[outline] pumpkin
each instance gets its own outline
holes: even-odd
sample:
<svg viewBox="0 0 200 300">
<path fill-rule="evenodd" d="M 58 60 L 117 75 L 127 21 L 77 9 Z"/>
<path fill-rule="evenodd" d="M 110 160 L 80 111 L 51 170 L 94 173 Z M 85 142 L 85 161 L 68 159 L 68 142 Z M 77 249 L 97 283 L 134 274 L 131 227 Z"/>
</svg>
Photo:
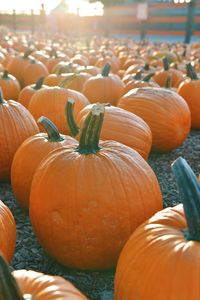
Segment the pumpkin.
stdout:
<svg viewBox="0 0 200 300">
<path fill-rule="evenodd" d="M 145 159 L 147 159 L 151 149 L 152 141 L 152 134 L 150 129 L 148 125 L 139 117 L 134 114 L 127 111 L 118 107 L 107 105 L 105 105 L 105 115 L 100 137 L 103 140 L 114 140 L 130 147 L 138 152 Z M 77 122 L 81 128 L 87 115 L 91 109 L 93 105 L 91 104 L 84 107 L 79 113 L 77 117 Z"/>
<path fill-rule="evenodd" d="M 187 63 L 187 75 L 191 78 L 188 78 L 183 82 L 180 85 L 177 91 L 178 94 L 184 98 L 188 105 L 190 109 L 191 113 L 191 127 L 195 129 L 200 129 L 200 117 L 199 119 L 200 113 L 199 97 L 200 89 L 200 79 L 199 79 L 193 66 L 189 63 L 188 65 Z"/>
<path fill-rule="evenodd" d="M 39 132 L 38 127 L 34 119 L 28 110 L 22 105 L 14 100 L 10 100 L 6 101 L 3 99 L 3 95 L 0 90 L 0 134 L 1 138 L 0 149 L 0 181 L 6 181 L 10 179 L 10 171 L 13 158 L 16 151 L 23 141 L 30 136 L 35 134 Z"/>
<path fill-rule="evenodd" d="M 143 119 L 149 126 L 152 132 L 152 150 L 160 152 L 165 152 L 170 151 L 176 148 L 182 144 L 187 137 L 189 133 L 191 125 L 191 117 L 189 108 L 187 104 L 182 97 L 181 97 L 175 92 L 168 89 L 162 88 L 157 88 L 146 87 L 134 89 L 130 91 L 119 99 L 118 106 L 131 112 L 134 113 Z"/>
<path fill-rule="evenodd" d="M 121 253 L 117 267 L 115 281 L 115 300 L 119 300 L 124 299 L 129 300 L 136 299 L 147 300 L 151 299 L 158 300 L 189 300 L 199 300 L 199 280 L 200 262 L 199 258 L 200 248 L 200 214 L 199 210 L 200 204 L 200 185 L 195 175 L 187 163 L 183 158 L 179 158 L 173 163 L 172 168 L 175 174 L 183 203 L 176 206 L 167 208 L 161 211 L 137 228 L 126 244 Z"/>
<path fill-rule="evenodd" d="M 30 64 L 27 65 L 24 70 L 24 74 L 23 78 L 24 86 L 30 85 L 33 84 L 42 77 L 46 77 L 49 73 L 47 67 L 42 62 L 38 61 L 37 61 L 33 59 L 33 60 L 30 61 Z"/>
<path fill-rule="evenodd" d="M 92 110 L 86 119 L 82 129 L 79 143 L 55 150 L 45 157 L 35 172 L 31 187 L 29 212 L 32 225 L 38 240 L 48 253 L 66 266 L 84 269 L 105 269 L 113 267 L 116 263 L 120 252 L 124 244 L 134 229 L 146 219 L 162 208 L 162 197 L 157 179 L 153 171 L 146 161 L 137 152 L 122 144 L 114 141 L 106 141 L 98 142 L 104 114 L 102 105 L 92 106 Z"/>
<path fill-rule="evenodd" d="M 82 93 L 86 96 L 91 103 L 100 102 L 104 102 L 102 103 L 108 102 L 113 105 L 116 105 L 118 100 L 121 96 L 123 92 L 124 84 L 118 75 L 113 74 L 109 74 L 111 66 L 108 64 L 106 64 L 103 69 L 101 75 L 98 75 L 90 77 L 84 84 L 82 89 Z"/>
<path fill-rule="evenodd" d="M 12 75 L 8 74 L 8 71 L 6 70 L 1 74 L 0 81 L 0 86 L 3 92 L 5 100 L 11 100 L 9 99 L 16 100 L 17 100 L 20 92 L 20 85 L 17 79 Z"/>
<path fill-rule="evenodd" d="M 59 276 L 54 276 L 48 275 L 38 272 L 31 270 L 16 270 L 11 273 L 8 266 L 4 260 L 2 256 L 0 256 L 0 299 L 3 300 L 45 300 L 52 300 L 50 299 L 59 300 L 67 300 L 65 299 L 74 300 L 87 300 L 87 298 L 76 288 L 70 282 Z"/>
<path fill-rule="evenodd" d="M 44 87 L 46 87 L 47 86 L 43 85 L 44 78 L 42 76 L 35 84 L 29 85 L 28 85 L 21 90 L 18 97 L 18 102 L 22 104 L 24 107 L 28 108 L 28 106 L 30 102 L 31 98 L 36 92 L 37 91 Z"/>
<path fill-rule="evenodd" d="M 14 250 L 15 250 L 16 238 L 16 227 L 14 218 L 9 208 L 0 200 L 0 252 L 2 253 L 6 260 L 10 262 L 13 256 Z"/>
<path fill-rule="evenodd" d="M 85 106 L 89 104 L 88 99 L 80 92 L 69 89 L 62 88 L 57 86 L 58 87 L 46 87 L 39 90 L 33 95 L 29 104 L 28 108 L 29 110 L 36 120 L 42 115 L 47 117 L 53 122 L 61 133 L 66 134 L 71 134 L 66 124 L 65 115 L 65 105 L 69 97 L 75 100 L 75 105 L 74 109 L 75 113 L 75 120 L 79 111 Z M 41 130 L 44 130 L 41 128 L 40 126 Z"/>
<path fill-rule="evenodd" d="M 60 135 L 56 127 L 49 119 L 44 117 L 39 117 L 38 123 L 42 125 L 47 133 L 39 133 L 30 137 L 24 141 L 17 151 L 14 157 L 11 169 L 11 182 L 13 191 L 18 201 L 22 207 L 28 208 L 29 202 L 30 190 L 33 176 L 36 169 L 39 164 L 46 155 L 53 150 L 70 144 L 74 144 L 76 140 L 69 136 Z"/>
<path fill-rule="evenodd" d="M 123 92 L 123 94 L 125 94 L 131 90 L 135 88 L 146 87 L 159 87 L 159 85 L 154 81 L 150 81 L 151 77 L 155 74 L 153 73 L 149 73 L 149 74 L 145 76 L 140 80 L 132 80 L 128 81 L 128 82 L 125 86 Z"/>
</svg>

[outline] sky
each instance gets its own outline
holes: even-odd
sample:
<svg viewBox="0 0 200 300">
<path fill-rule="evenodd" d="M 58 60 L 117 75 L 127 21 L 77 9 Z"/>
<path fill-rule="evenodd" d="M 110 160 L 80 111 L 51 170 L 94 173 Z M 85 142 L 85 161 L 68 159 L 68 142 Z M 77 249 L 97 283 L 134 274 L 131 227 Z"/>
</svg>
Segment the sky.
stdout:
<svg viewBox="0 0 200 300">
<path fill-rule="evenodd" d="M 57 6 L 60 1 L 61 0 L 31 0 L 33 1 L 27 0 L 8 0 L 2 1 L 0 0 L 0 11 L 10 10 L 10 11 L 14 9 L 17 11 L 28 11 L 32 9 L 35 11 L 39 11 L 40 8 L 42 3 L 44 3 L 45 10 L 48 12 L 49 11 L 56 6 Z M 67 5 L 68 4 L 70 12 L 75 13 L 77 12 L 77 8 L 79 7 L 80 15 L 85 15 L 90 14 L 88 15 L 96 14 L 100 14 L 101 9 L 101 5 L 99 2 L 96 6 L 96 9 L 93 8 L 95 4 L 91 5 L 87 4 L 87 0 L 66 0 Z"/>
</svg>

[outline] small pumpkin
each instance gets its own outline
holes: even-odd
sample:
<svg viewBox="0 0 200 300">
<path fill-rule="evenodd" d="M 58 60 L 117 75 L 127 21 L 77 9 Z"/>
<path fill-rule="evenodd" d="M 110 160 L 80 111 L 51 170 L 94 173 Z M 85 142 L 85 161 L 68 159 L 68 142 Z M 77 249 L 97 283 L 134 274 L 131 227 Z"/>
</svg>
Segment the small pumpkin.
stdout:
<svg viewBox="0 0 200 300">
<path fill-rule="evenodd" d="M 60 135 L 56 127 L 49 119 L 44 117 L 40 117 L 37 122 L 44 127 L 46 133 L 39 133 L 30 137 L 31 138 L 26 139 L 18 149 L 14 157 L 11 169 L 11 182 L 13 191 L 18 201 L 22 207 L 29 208 L 29 202 L 30 190 L 33 176 L 35 171 L 37 167 L 45 156 L 53 150 L 62 147 L 66 146 L 70 144 L 75 144 L 76 140 L 69 136 Z M 30 161 L 30 157 L 32 158 Z"/>
<path fill-rule="evenodd" d="M 6 181 L 10 179 L 10 171 L 13 158 L 16 151 L 25 139 L 39 132 L 38 127 L 33 117 L 27 109 L 23 105 L 13 100 L 4 101 L 2 92 L 0 89 L 0 134 L 1 138 L 0 149 L 0 181 Z"/>
<path fill-rule="evenodd" d="M 20 92 L 20 85 L 18 81 L 14 76 L 9 74 L 7 70 L 4 70 L 0 77 L 0 86 L 3 92 L 4 98 L 6 100 L 11 100 L 9 99 L 16 100 L 17 100 Z"/>
<path fill-rule="evenodd" d="M 13 256 L 15 248 L 16 242 L 16 227 L 14 218 L 9 208 L 0 200 L 0 251 L 8 262 L 10 262 Z"/>
<path fill-rule="evenodd" d="M 59 300 L 67 300 L 65 299 L 74 300 L 88 300 L 72 283 L 59 276 L 54 276 L 48 275 L 38 272 L 31 270 L 16 270 L 11 273 L 8 266 L 0 254 L 0 299 L 3 300 L 45 300 L 52 300 L 50 299 Z"/>
<path fill-rule="evenodd" d="M 151 299 L 158 300 L 189 300 L 198 300 L 200 291 L 199 283 L 200 265 L 199 255 L 200 251 L 200 186 L 196 176 L 183 158 L 179 158 L 173 163 L 172 168 L 178 184 L 181 198 L 184 203 L 176 206 L 167 208 L 157 213 L 151 218 L 136 229 L 126 244 L 121 253 L 117 267 L 115 281 L 115 300 L 119 300 L 124 299 L 129 300 L 136 299 L 147 300 Z"/>
<path fill-rule="evenodd" d="M 176 148 L 182 144 L 187 137 L 190 131 L 191 123 L 191 116 L 189 108 L 187 104 L 182 97 L 181 97 L 175 92 L 171 90 L 163 88 L 151 87 L 145 87 L 141 88 L 133 89 L 119 99 L 118 106 L 131 112 L 137 115 L 143 119 L 149 126 L 152 132 L 152 150 L 160 152 L 165 152 L 170 151 Z"/>
<path fill-rule="evenodd" d="M 29 64 L 24 68 L 24 73 L 23 78 L 24 86 L 30 85 L 33 84 L 42 77 L 46 77 L 49 73 L 49 72 L 46 66 L 42 62 L 34 60 L 31 60 Z"/>
<path fill-rule="evenodd" d="M 32 225 L 38 240 L 48 253 L 66 266 L 84 269 L 106 269 L 115 266 L 120 252 L 124 244 L 134 229 L 147 218 L 152 215 L 162 207 L 162 198 L 157 178 L 148 163 L 135 151 L 129 147 L 114 141 L 106 141 L 98 142 L 104 114 L 102 105 L 92 106 L 92 110 L 85 120 L 82 130 L 79 143 L 59 149 L 53 151 L 43 160 L 36 170 L 31 187 L 29 212 Z"/>
</svg>

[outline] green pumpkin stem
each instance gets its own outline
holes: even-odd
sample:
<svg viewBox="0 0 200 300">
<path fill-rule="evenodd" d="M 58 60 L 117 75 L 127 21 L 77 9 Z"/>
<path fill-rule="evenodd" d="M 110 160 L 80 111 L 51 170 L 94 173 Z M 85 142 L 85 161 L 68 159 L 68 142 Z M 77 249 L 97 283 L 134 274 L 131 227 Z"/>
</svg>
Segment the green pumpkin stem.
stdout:
<svg viewBox="0 0 200 300">
<path fill-rule="evenodd" d="M 98 104 L 93 106 L 90 112 L 87 116 L 84 123 L 81 133 L 79 145 L 77 148 L 77 151 L 82 154 L 88 155 L 93 153 L 93 154 L 97 153 L 100 149 L 99 144 L 99 140 L 104 116 L 105 106 L 100 104 Z"/>
<path fill-rule="evenodd" d="M 147 75 L 143 77 L 142 81 L 147 82 L 149 82 L 151 78 L 156 74 L 154 73 L 151 73 L 147 74 Z"/>
<path fill-rule="evenodd" d="M 35 84 L 36 85 L 32 88 L 35 90 L 37 90 L 41 89 L 42 86 L 44 81 L 44 77 L 40 77 L 42 78 L 39 78 Z"/>
<path fill-rule="evenodd" d="M 145 65 L 143 69 L 147 71 L 151 68 L 150 67 L 148 63 L 145 63 Z"/>
<path fill-rule="evenodd" d="M 26 51 L 23 56 L 23 59 L 28 59 L 30 54 L 34 51 L 31 49 L 30 49 Z"/>
<path fill-rule="evenodd" d="M 196 176 L 191 168 L 188 164 L 186 160 L 180 157 L 172 164 L 172 170 L 175 175 L 176 180 L 178 185 L 181 198 L 183 203 L 187 224 L 188 228 L 185 229 L 183 233 L 186 239 L 189 240 L 200 242 L 200 184 Z"/>
<path fill-rule="evenodd" d="M 135 75 L 134 74 L 133 79 L 140 80 L 142 76 L 142 70 L 138 70 L 140 71 L 137 71 Z"/>
<path fill-rule="evenodd" d="M 192 63 L 188 63 L 187 65 L 186 63 L 187 76 L 189 77 L 193 80 L 198 80 L 199 79 L 196 72 L 195 68 L 190 64 Z"/>
<path fill-rule="evenodd" d="M 59 132 L 57 128 L 53 122 L 47 118 L 43 116 L 42 116 L 36 121 L 43 127 L 47 133 L 48 137 L 48 140 L 51 142 L 60 142 L 64 140 L 65 139 L 61 137 Z"/>
<path fill-rule="evenodd" d="M 69 85 L 73 79 L 77 77 L 77 74 L 73 73 L 72 75 L 66 77 L 58 86 L 62 88 L 68 88 Z"/>
<path fill-rule="evenodd" d="M 108 77 L 111 69 L 111 65 L 108 63 L 106 63 L 103 68 L 101 74 L 103 77 Z"/>
<path fill-rule="evenodd" d="M 2 256 L 0 254 L 0 299 L 3 300 L 23 300 L 23 296 L 22 295 L 15 279 L 11 273 L 7 264 Z"/>
<path fill-rule="evenodd" d="M 6 79 L 5 80 L 9 79 L 9 75 L 8 77 L 9 74 L 7 70 L 4 70 L 2 77 L 2 79 Z"/>
<path fill-rule="evenodd" d="M 0 104 L 5 104 L 6 102 L 3 98 L 3 93 L 1 87 L 0 88 Z"/>
<path fill-rule="evenodd" d="M 71 135 L 74 137 L 79 133 L 80 129 L 77 124 L 74 118 L 74 114 L 73 113 L 75 101 L 72 99 L 68 99 L 68 100 L 65 107 L 65 113 L 67 121 L 67 122 Z"/>
<path fill-rule="evenodd" d="M 170 74 L 168 74 L 166 80 L 165 84 L 165 88 L 170 89 L 171 87 L 171 78 Z"/>
<path fill-rule="evenodd" d="M 168 71 L 169 69 L 169 61 L 167 57 L 164 57 L 163 60 L 163 66 L 165 71 Z"/>
</svg>

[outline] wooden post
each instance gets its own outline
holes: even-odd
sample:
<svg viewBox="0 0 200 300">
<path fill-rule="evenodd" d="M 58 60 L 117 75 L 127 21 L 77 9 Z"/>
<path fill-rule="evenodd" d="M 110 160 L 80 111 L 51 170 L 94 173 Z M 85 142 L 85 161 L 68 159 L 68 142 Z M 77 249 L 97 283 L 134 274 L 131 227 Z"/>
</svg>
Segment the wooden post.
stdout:
<svg viewBox="0 0 200 300">
<path fill-rule="evenodd" d="M 194 20 L 192 19 L 194 19 L 195 11 L 196 0 L 192 0 L 188 3 L 187 18 L 186 28 L 185 37 L 185 41 L 183 42 L 188 43 L 190 43 L 193 31 L 194 24 Z"/>
<path fill-rule="evenodd" d="M 16 11 L 17 10 L 13 9 L 12 22 L 13 29 L 15 32 L 17 28 L 16 27 Z"/>
</svg>

